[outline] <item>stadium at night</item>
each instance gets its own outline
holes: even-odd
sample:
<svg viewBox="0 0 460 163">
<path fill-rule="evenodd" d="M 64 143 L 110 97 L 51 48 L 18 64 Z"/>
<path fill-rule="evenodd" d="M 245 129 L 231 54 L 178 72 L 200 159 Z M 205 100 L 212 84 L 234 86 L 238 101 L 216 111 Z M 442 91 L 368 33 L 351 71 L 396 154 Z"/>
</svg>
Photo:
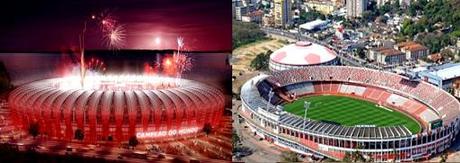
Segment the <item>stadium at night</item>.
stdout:
<svg viewBox="0 0 460 163">
<path fill-rule="evenodd" d="M 2 11 L 9 14 L 2 14 L 4 22 L 2 30 L 5 34 L 0 37 L 0 111 L 0 160 L 7 160 L 15 162 L 60 162 L 64 161 L 79 162 L 181 162 L 206 161 L 211 162 L 231 160 L 232 154 L 231 131 L 231 111 L 227 109 L 231 104 L 230 96 L 231 68 L 227 58 L 231 52 L 231 21 L 222 18 L 230 17 L 231 9 L 227 3 L 212 1 L 193 2 L 180 0 L 172 1 L 155 1 L 141 0 L 137 2 L 104 0 L 99 1 L 83 0 L 70 3 L 61 1 L 33 2 L 11 2 Z M 199 10 L 201 14 L 190 14 Z"/>
<path fill-rule="evenodd" d="M 274 71 L 269 75 L 261 74 L 247 81 L 241 88 L 242 109 L 239 111 L 246 123 L 254 134 L 272 143 L 299 153 L 311 156 L 331 158 L 337 160 L 341 160 L 347 155 L 357 150 L 367 157 L 377 161 L 412 161 L 430 157 L 447 149 L 456 138 L 459 128 L 460 103 L 450 94 L 424 81 L 415 81 L 403 76 L 387 72 L 363 68 L 343 66 L 308 66 L 301 69 L 294 69 L 282 71 Z"/>
<path fill-rule="evenodd" d="M 86 78 L 85 87 L 81 87 L 79 77 L 66 77 L 41 80 L 22 85 L 9 94 L 9 103 L 14 123 L 25 130 L 29 129 L 29 124 L 36 122 L 40 125 L 40 132 L 51 138 L 71 141 L 74 137 L 75 132 L 78 128 L 86 134 L 83 141 L 90 143 L 109 140 L 116 142 L 127 141 L 130 137 L 135 136 L 144 142 L 152 142 L 156 140 L 180 138 L 200 132 L 205 124 L 210 124 L 213 128 L 219 123 L 224 110 L 224 97 L 221 91 L 205 84 L 196 81 L 166 77 L 144 76 L 90 76 Z"/>
</svg>

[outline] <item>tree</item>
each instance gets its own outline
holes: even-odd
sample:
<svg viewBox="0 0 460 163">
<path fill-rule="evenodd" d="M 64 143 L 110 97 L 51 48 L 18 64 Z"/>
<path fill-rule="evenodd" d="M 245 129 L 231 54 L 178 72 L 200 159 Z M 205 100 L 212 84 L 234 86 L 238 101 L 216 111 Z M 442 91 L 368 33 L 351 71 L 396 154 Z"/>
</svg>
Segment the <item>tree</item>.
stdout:
<svg viewBox="0 0 460 163">
<path fill-rule="evenodd" d="M 380 15 L 383 15 L 391 11 L 392 9 L 391 2 L 389 1 L 387 2 L 383 5 L 378 8 L 378 11 Z"/>
<path fill-rule="evenodd" d="M 39 129 L 39 123 L 35 122 L 34 122 L 30 124 L 29 123 L 29 127 L 28 131 L 31 136 L 33 136 L 34 139 L 36 139 L 34 138 L 40 134 Z"/>
<path fill-rule="evenodd" d="M 257 57 L 253 59 L 250 64 L 250 67 L 256 70 L 261 70 L 263 71 L 268 70 L 269 62 L 269 58 L 272 51 L 269 50 L 265 53 L 261 53 L 256 56 Z"/>
<path fill-rule="evenodd" d="M 450 60 L 454 60 L 455 56 L 455 55 L 451 50 L 447 49 L 443 49 L 443 51 L 442 49 L 440 53 L 442 57 L 442 58 Z"/>
<path fill-rule="evenodd" d="M 212 125 L 209 123 L 205 123 L 202 130 L 203 130 L 203 133 L 204 131 L 206 135 L 209 135 L 212 131 Z"/>
<path fill-rule="evenodd" d="M 443 151 L 442 155 L 441 153 L 441 158 L 440 162 L 446 162 L 448 158 L 448 154 L 446 149 L 445 151 Z"/>
<path fill-rule="evenodd" d="M 240 141 L 241 141 L 239 136 L 238 135 L 234 129 L 232 132 L 232 144 L 234 151 L 239 145 Z"/>
<path fill-rule="evenodd" d="M 361 152 L 357 149 L 353 152 L 352 153 L 351 157 L 353 162 L 364 162 L 366 161 L 364 157 Z"/>
<path fill-rule="evenodd" d="M 298 154 L 292 151 L 283 151 L 281 154 L 281 161 L 284 162 L 299 162 L 299 160 L 297 155 Z"/>
<path fill-rule="evenodd" d="M 128 145 L 133 148 L 135 148 L 139 143 L 139 142 L 136 136 L 133 136 L 129 138 Z"/>
<path fill-rule="evenodd" d="M 350 153 L 351 152 L 345 152 L 345 155 L 342 161 L 345 162 L 352 162 L 352 158 L 350 157 L 352 157 Z"/>
<path fill-rule="evenodd" d="M 233 21 L 232 26 L 232 39 L 233 47 L 231 48 L 235 49 L 243 45 L 251 43 L 260 40 L 266 39 L 265 35 L 266 35 L 264 31 L 262 31 L 258 25 L 254 23 L 249 23 L 237 21 Z"/>
<path fill-rule="evenodd" d="M 312 10 L 308 12 L 307 12 L 303 10 L 300 11 L 300 20 L 299 22 L 300 24 L 311 21 L 318 19 L 320 19 L 324 20 L 326 17 L 325 15 L 321 13 L 314 9 Z"/>
<path fill-rule="evenodd" d="M 356 52 L 355 53 L 359 58 L 363 59 L 367 58 L 366 57 L 364 48 L 360 47 L 358 48 L 356 48 Z"/>
<path fill-rule="evenodd" d="M 76 129 L 75 133 L 74 134 L 74 138 L 81 141 L 84 139 L 84 133 L 82 129 Z"/>
<path fill-rule="evenodd" d="M 359 145 L 357 146 L 355 151 L 351 152 L 345 152 L 345 155 L 342 161 L 345 162 L 363 162 L 368 161 L 370 160 L 366 160 L 364 156 L 364 155 L 358 150 L 362 148 L 361 144 L 357 144 Z M 370 157 L 372 157 L 371 155 Z"/>
</svg>

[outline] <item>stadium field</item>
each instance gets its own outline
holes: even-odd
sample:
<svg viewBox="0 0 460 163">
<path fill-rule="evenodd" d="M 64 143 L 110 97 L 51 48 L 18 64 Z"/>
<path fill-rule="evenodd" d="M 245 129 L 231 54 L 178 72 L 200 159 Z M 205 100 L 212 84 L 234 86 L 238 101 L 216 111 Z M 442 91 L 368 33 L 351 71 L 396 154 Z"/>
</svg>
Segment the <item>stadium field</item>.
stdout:
<svg viewBox="0 0 460 163">
<path fill-rule="evenodd" d="M 304 101 L 311 102 L 310 107 L 307 112 L 307 117 L 313 120 L 336 123 L 344 126 L 367 125 L 374 125 L 378 127 L 388 126 L 403 125 L 407 127 L 413 134 L 420 132 L 421 128 L 418 122 L 404 114 L 397 111 L 381 107 L 374 103 L 349 97 L 326 95 L 320 96 L 311 96 L 305 97 L 284 105 L 284 110 L 291 113 L 304 117 Z"/>
</svg>

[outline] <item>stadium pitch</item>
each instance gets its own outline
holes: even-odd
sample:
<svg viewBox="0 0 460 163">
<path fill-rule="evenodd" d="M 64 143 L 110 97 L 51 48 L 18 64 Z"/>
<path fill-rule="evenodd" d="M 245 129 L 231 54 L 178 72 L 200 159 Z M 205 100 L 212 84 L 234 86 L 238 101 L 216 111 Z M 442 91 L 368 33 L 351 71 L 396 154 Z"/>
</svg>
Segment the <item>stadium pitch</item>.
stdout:
<svg viewBox="0 0 460 163">
<path fill-rule="evenodd" d="M 307 112 L 307 117 L 313 120 L 334 123 L 345 126 L 367 125 L 379 127 L 388 126 L 404 125 L 414 134 L 420 132 L 421 128 L 417 121 L 406 115 L 395 110 L 388 109 L 377 105 L 377 104 L 367 101 L 349 97 L 328 95 L 322 95 L 318 96 L 310 96 L 301 98 L 293 102 L 284 105 L 284 110 L 291 113 L 304 117 L 304 101 L 310 102 L 310 107 Z"/>
</svg>

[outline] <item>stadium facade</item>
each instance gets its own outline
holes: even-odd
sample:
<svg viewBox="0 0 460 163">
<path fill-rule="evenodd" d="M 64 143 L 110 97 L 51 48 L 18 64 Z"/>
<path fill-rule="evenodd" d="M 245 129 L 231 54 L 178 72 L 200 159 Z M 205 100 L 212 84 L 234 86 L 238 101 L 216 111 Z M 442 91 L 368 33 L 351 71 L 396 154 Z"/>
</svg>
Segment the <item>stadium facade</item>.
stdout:
<svg viewBox="0 0 460 163">
<path fill-rule="evenodd" d="M 269 65 L 269 69 L 272 71 L 277 71 L 293 69 L 297 69 L 310 66 L 325 65 L 336 65 L 339 63 L 339 59 L 337 57 L 336 52 L 328 48 L 318 44 L 304 41 L 299 41 L 299 42 L 285 46 L 273 52 L 270 56 Z"/>
<path fill-rule="evenodd" d="M 242 87 L 241 93 L 242 107 L 239 111 L 245 122 L 255 134 L 274 144 L 302 154 L 328 157 L 338 160 L 343 159 L 346 154 L 359 150 L 363 155 L 376 161 L 411 161 L 429 157 L 434 154 L 446 150 L 456 138 L 459 128 L 460 103 L 452 96 L 441 89 L 423 81 L 412 81 L 402 76 L 392 73 L 363 68 L 340 66 L 312 66 L 301 69 L 274 72 L 270 75 L 259 75 L 246 82 Z M 287 103 L 301 97 L 325 94 L 351 97 L 369 101 L 393 110 L 403 113 L 417 121 L 421 126 L 422 130 L 417 133 L 413 133 L 404 126 L 400 125 L 380 127 L 369 125 L 345 126 L 337 124 L 312 120 L 306 120 L 302 117 L 283 111 L 281 104 Z"/>
<path fill-rule="evenodd" d="M 121 80 L 109 77 L 102 79 L 91 79 L 96 85 L 83 89 L 69 85 L 80 83 L 78 79 L 72 79 L 58 78 L 42 80 L 23 85 L 12 91 L 8 97 L 14 124 L 27 131 L 31 123 L 35 122 L 39 124 L 40 133 L 54 139 L 65 140 L 72 140 L 77 129 L 83 130 L 84 136 L 84 142 L 93 143 L 106 140 L 115 142 L 126 141 L 132 136 L 136 136 L 144 141 L 152 141 L 167 138 L 175 138 L 200 132 L 204 125 L 208 123 L 214 126 L 218 124 L 224 109 L 224 97 L 220 90 L 192 80 L 152 77 L 142 77 L 128 76 Z"/>
</svg>

